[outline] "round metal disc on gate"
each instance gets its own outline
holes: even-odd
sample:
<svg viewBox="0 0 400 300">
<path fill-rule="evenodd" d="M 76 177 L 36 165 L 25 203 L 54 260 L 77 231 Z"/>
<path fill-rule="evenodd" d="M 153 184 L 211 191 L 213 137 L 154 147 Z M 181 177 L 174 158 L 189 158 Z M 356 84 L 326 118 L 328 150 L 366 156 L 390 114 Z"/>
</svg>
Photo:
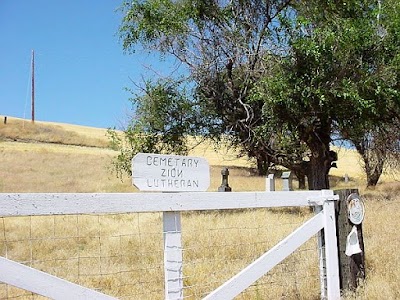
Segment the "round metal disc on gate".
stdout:
<svg viewBox="0 0 400 300">
<path fill-rule="evenodd" d="M 348 196 L 347 201 L 348 218 L 354 225 L 358 225 L 361 224 L 364 219 L 365 215 L 365 207 L 364 203 L 357 193 L 353 193 Z"/>
</svg>

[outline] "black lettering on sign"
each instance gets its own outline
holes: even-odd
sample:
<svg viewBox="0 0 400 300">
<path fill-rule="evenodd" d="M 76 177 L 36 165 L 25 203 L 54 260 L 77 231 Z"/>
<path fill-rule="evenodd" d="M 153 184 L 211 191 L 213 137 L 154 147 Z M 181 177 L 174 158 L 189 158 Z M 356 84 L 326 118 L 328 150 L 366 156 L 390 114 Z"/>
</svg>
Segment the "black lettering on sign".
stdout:
<svg viewBox="0 0 400 300">
<path fill-rule="evenodd" d="M 181 177 L 182 179 L 183 175 L 183 170 L 174 168 L 170 169 L 163 169 L 165 168 L 161 169 L 161 176 L 164 177 L 173 177 L 171 178 Z"/>
<path fill-rule="evenodd" d="M 152 187 L 157 188 L 186 188 L 198 188 L 199 186 L 199 182 L 198 180 L 184 179 L 178 180 L 180 179 L 147 179 L 146 182 L 147 187 L 152 188 Z"/>
</svg>

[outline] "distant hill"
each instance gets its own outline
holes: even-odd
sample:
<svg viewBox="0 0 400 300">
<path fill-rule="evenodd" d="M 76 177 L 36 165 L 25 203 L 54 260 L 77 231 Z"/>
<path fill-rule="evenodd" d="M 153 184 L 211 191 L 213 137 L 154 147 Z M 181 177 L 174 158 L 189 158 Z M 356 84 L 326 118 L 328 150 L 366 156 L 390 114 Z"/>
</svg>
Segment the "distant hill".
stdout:
<svg viewBox="0 0 400 300">
<path fill-rule="evenodd" d="M 2 121 L 0 124 L 0 140 L 7 141 L 13 141 L 39 143 L 49 143 L 69 145 L 92 147 L 105 148 L 109 147 L 109 142 L 106 136 L 106 129 L 102 129 L 68 124 L 45 122 L 35 121 L 34 123 L 29 120 L 7 117 L 6 125 L 1 117 Z"/>
<path fill-rule="evenodd" d="M 63 168 L 62 165 L 72 168 L 79 163 L 78 169 L 97 170 L 96 180 L 103 181 L 99 178 L 112 178 L 112 185 L 117 188 L 110 187 L 110 183 L 102 182 L 106 191 L 124 191 L 129 190 L 130 183 L 121 185 L 117 179 L 114 183 L 115 175 L 110 173 L 111 160 L 118 153 L 109 148 L 109 140 L 106 134 L 108 129 L 97 128 L 68 124 L 36 121 L 32 123 L 31 121 L 18 118 L 8 117 L 5 125 L 3 121 L 4 117 L 0 116 L 0 152 L 3 156 L 0 164 L 6 164 L 5 155 L 8 159 L 8 168 L 22 169 L 24 166 L 32 168 L 33 172 L 30 176 L 35 176 L 34 171 L 41 168 L 41 174 L 52 173 L 62 173 L 62 170 L 56 170 L 52 168 Z M 226 166 L 235 171 L 231 174 L 251 175 L 251 168 L 255 167 L 254 161 L 238 157 L 238 153 L 227 148 L 217 150 L 210 144 L 204 143 L 195 147 L 189 154 L 191 155 L 205 157 L 209 162 L 215 172 L 216 181 L 213 185 L 218 186 L 220 178 L 220 170 L 222 166 Z M 334 185 L 342 181 L 346 173 L 351 178 L 351 184 L 363 186 L 365 181 L 365 176 L 360 164 L 360 160 L 356 151 L 350 149 L 335 147 L 339 157 L 337 169 L 333 168 L 330 172 Z M 86 185 L 79 188 L 70 188 L 76 191 L 98 191 L 98 187 L 90 187 Z M 393 176 L 389 174 L 382 177 L 384 181 L 393 181 Z M 70 176 L 79 177 L 83 175 L 70 170 Z M 44 170 L 49 160 L 53 160 L 52 165 L 47 167 L 52 170 Z M 101 165 L 102 171 L 92 165 L 97 161 Z M 43 187 L 31 187 L 36 191 L 41 190 Z M 19 171 L 8 170 L 11 174 L 15 174 Z M 36 165 L 36 161 L 42 161 L 42 165 Z M 31 152 L 29 159 L 26 152 Z M 63 187 L 62 191 L 70 190 Z M 1 177 L 0 179 L 0 192 L 1 190 Z M 246 187 L 247 191 L 252 187 Z M 31 185 L 29 182 L 24 185 Z M 56 190 L 61 191 L 57 186 Z M 0 166 L 4 170 L 5 166 Z M 60 185 L 59 181 L 56 185 Z"/>
</svg>

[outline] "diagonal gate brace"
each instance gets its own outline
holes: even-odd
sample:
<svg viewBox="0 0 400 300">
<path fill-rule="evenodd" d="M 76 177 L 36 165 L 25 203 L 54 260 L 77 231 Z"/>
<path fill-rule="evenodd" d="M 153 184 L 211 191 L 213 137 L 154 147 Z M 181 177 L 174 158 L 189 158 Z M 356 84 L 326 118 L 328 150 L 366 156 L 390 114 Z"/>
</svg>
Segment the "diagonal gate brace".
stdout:
<svg viewBox="0 0 400 300">
<path fill-rule="evenodd" d="M 0 281 L 13 286 L 53 299 L 76 299 L 111 300 L 115 298 L 70 282 L 27 266 L 0 256 Z"/>
<path fill-rule="evenodd" d="M 320 212 L 297 229 L 251 264 L 211 293 L 204 298 L 204 300 L 219 300 L 232 299 L 238 295 L 283 260 L 324 227 L 324 213 Z"/>
</svg>

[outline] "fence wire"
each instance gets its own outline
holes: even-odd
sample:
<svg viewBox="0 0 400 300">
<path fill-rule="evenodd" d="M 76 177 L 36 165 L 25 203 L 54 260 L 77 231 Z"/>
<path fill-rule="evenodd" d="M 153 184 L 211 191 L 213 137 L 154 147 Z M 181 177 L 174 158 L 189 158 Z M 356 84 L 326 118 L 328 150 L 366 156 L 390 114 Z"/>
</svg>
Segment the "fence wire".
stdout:
<svg viewBox="0 0 400 300">
<path fill-rule="evenodd" d="M 294 208 L 292 209 L 265 209 L 207 213 L 199 213 L 188 214 L 182 221 L 182 228 L 184 245 L 183 260 L 184 264 L 185 288 L 184 296 L 188 299 L 201 299 L 240 271 L 270 249 L 294 230 L 311 217 L 309 210 Z M 236 299 L 309 299 L 320 296 L 318 255 L 316 238 L 313 238 L 240 295 Z M 190 236 L 188 237 L 185 228 L 190 228 Z"/>
<path fill-rule="evenodd" d="M 162 213 L 133 213 L 129 214 L 43 216 L 21 217 L 0 217 L 0 255 L 7 258 L 78 284 L 121 299 L 164 299 L 163 240 Z M 184 292 L 185 299 L 201 299 L 271 248 L 312 216 L 308 208 L 267 209 L 189 212 L 182 213 L 182 229 Z M 239 299 L 307 299 L 318 298 L 320 293 L 317 239 L 313 238 L 236 298 Z M 46 298 L 0 283 L 0 299 L 44 299 Z"/>
</svg>

